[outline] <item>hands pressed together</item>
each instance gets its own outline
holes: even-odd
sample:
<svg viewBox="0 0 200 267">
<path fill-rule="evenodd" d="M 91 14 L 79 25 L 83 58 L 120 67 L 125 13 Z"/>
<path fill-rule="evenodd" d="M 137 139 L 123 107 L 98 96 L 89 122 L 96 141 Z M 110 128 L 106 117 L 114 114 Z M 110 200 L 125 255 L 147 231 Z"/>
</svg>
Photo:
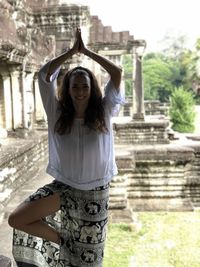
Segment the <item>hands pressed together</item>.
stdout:
<svg viewBox="0 0 200 267">
<path fill-rule="evenodd" d="M 74 44 L 73 44 L 72 48 L 71 48 L 74 54 L 77 53 L 81 53 L 86 54 L 84 53 L 88 50 L 87 49 L 82 39 L 81 33 L 81 29 L 79 28 L 77 28 L 76 31 Z"/>
<path fill-rule="evenodd" d="M 51 77 L 52 73 L 54 73 L 57 68 L 61 66 L 66 60 L 70 58 L 75 54 L 81 53 L 87 56 L 102 66 L 110 75 L 112 81 L 117 91 L 120 91 L 119 86 L 121 81 L 122 71 L 120 67 L 115 64 L 105 57 L 93 51 L 86 47 L 83 41 L 80 28 L 77 28 L 75 34 L 75 39 L 71 49 L 68 50 L 52 60 L 48 70 L 48 75 L 47 73 L 46 81 L 49 82 Z"/>
</svg>

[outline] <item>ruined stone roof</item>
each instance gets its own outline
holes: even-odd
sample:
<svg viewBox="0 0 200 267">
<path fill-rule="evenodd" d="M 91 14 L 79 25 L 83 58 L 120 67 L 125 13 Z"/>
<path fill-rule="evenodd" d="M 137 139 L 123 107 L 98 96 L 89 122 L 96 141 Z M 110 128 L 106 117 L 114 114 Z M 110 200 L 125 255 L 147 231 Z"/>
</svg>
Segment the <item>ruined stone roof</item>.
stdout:
<svg viewBox="0 0 200 267">
<path fill-rule="evenodd" d="M 130 35 L 129 31 L 113 31 L 111 26 L 104 26 L 102 22 L 99 18 L 98 16 L 91 16 L 90 21 L 91 21 L 90 34 L 90 39 L 89 41 L 91 46 L 96 46 L 100 47 L 107 46 L 112 49 L 116 49 L 118 47 L 122 49 L 127 47 L 128 42 L 132 42 L 134 40 L 134 36 Z"/>
<path fill-rule="evenodd" d="M 44 60 L 45 55 L 50 55 L 54 48 L 53 38 L 45 35 L 39 28 L 31 24 L 30 15 L 26 9 L 21 5 L 28 4 L 26 1 L 19 1 L 20 6 L 17 1 L 11 1 L 1 0 L 0 5 L 0 59 L 4 61 L 8 61 L 16 63 L 22 63 L 26 55 L 26 60 L 31 64 L 38 64 Z"/>
<path fill-rule="evenodd" d="M 17 34 L 16 33 L 16 28 L 14 20 L 12 19 L 12 15 L 14 11 L 13 7 L 7 2 L 7 1 L 3 0 L 0 3 L 0 39 L 4 41 L 8 40 L 13 43 L 16 43 Z"/>
<path fill-rule="evenodd" d="M 25 5 L 25 7 L 30 8 L 36 8 L 40 7 L 38 8 L 48 7 L 50 5 L 55 5 L 59 4 L 59 0 L 26 0 Z"/>
</svg>

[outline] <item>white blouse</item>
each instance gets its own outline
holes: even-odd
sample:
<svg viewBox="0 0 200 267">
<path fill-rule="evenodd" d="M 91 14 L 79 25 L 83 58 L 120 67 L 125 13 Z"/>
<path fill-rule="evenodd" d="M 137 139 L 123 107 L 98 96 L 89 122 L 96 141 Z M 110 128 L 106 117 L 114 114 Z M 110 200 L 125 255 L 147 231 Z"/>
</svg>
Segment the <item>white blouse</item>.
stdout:
<svg viewBox="0 0 200 267">
<path fill-rule="evenodd" d="M 117 92 L 111 80 L 110 79 L 105 88 L 105 95 L 103 99 L 105 111 L 105 120 L 108 131 L 107 133 L 99 133 L 93 130 L 89 130 L 84 124 L 84 119 L 75 119 L 71 132 L 68 134 L 60 135 L 54 132 L 54 125 L 58 118 L 57 106 L 58 102 L 56 95 L 57 77 L 59 72 L 59 68 L 51 77 L 51 82 L 46 82 L 46 75 L 50 62 L 48 62 L 39 70 L 39 84 L 40 92 L 44 107 L 47 115 L 48 123 L 49 158 L 49 162 L 46 171 L 57 180 L 78 189 L 85 190 L 90 190 L 96 187 L 104 185 L 110 182 L 113 176 L 117 174 L 117 167 L 115 161 L 112 124 L 111 119 L 114 114 L 119 110 L 119 104 L 124 104 L 124 98 L 122 94 Z"/>
</svg>

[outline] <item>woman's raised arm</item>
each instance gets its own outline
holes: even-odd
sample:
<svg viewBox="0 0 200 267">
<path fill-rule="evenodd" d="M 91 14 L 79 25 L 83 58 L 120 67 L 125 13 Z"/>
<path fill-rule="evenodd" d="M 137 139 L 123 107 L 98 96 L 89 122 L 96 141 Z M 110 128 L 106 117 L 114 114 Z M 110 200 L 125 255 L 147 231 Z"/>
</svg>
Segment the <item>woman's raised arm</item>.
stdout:
<svg viewBox="0 0 200 267">
<path fill-rule="evenodd" d="M 79 41 L 80 29 L 77 28 L 75 38 L 74 44 L 73 44 L 72 48 L 67 51 L 63 53 L 59 56 L 53 59 L 50 64 L 49 67 L 48 72 L 46 77 L 46 81 L 49 82 L 50 82 L 50 78 L 53 73 L 54 73 L 56 69 L 60 67 L 67 59 L 71 57 L 75 54 L 79 52 L 79 45 L 80 47 Z"/>
<path fill-rule="evenodd" d="M 119 91 L 120 81 L 121 83 L 122 69 L 118 66 L 116 65 L 111 61 L 104 57 L 99 54 L 96 53 L 91 50 L 88 49 L 84 44 L 83 40 L 82 39 L 81 32 L 80 29 L 77 33 L 79 42 L 79 52 L 80 52 L 89 57 L 95 61 L 103 67 L 110 75 L 112 81 L 117 91 Z"/>
</svg>

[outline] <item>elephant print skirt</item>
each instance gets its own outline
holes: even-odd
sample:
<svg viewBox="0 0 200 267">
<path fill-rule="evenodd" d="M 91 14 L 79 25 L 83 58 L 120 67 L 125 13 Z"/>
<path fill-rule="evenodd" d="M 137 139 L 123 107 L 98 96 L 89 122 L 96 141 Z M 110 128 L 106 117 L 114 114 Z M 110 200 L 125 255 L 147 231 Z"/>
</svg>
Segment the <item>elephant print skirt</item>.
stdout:
<svg viewBox="0 0 200 267">
<path fill-rule="evenodd" d="M 25 233 L 21 231 L 14 229 L 13 238 L 13 255 L 18 267 L 102 267 L 104 249 L 106 234 L 106 228 L 108 220 L 109 185 L 98 187 L 92 190 L 82 190 L 76 189 L 54 180 L 53 182 L 41 188 L 24 201 L 32 201 L 46 197 L 56 192 L 60 192 L 60 210 L 54 214 L 45 218 L 45 222 L 59 231 L 62 240 L 60 246 L 54 243 Z"/>
</svg>

